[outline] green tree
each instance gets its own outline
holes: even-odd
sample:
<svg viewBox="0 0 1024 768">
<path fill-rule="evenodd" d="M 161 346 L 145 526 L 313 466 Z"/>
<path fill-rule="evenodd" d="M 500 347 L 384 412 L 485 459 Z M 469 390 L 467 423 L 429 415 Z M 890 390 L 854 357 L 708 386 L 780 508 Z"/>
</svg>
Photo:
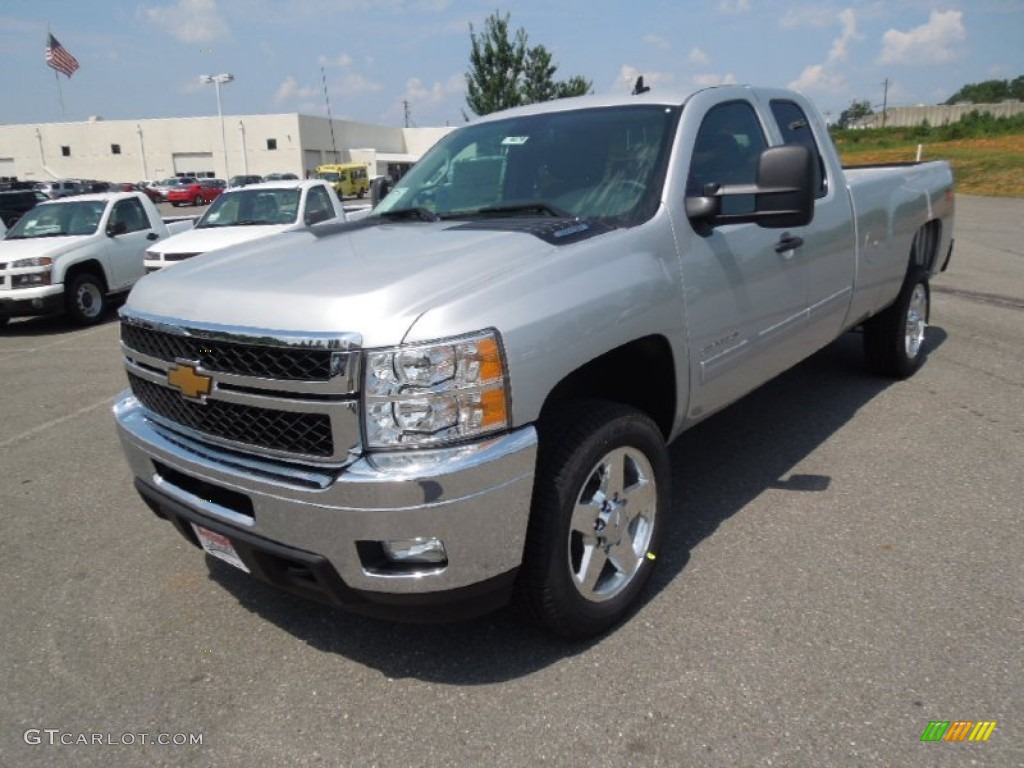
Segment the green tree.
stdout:
<svg viewBox="0 0 1024 768">
<path fill-rule="evenodd" d="M 869 101 L 865 100 L 861 101 L 854 100 L 849 107 L 843 110 L 840 115 L 837 122 L 838 127 L 842 128 L 846 128 L 853 122 L 861 118 L 874 114 Z"/>
<path fill-rule="evenodd" d="M 1012 80 L 991 80 L 964 85 L 945 102 L 945 104 L 954 104 L 958 102 L 985 103 L 997 103 L 1008 98 L 1024 99 L 1024 76 L 1019 76 Z"/>
<path fill-rule="evenodd" d="M 513 33 L 510 29 L 510 14 L 501 15 L 496 12 L 486 18 L 483 31 L 478 34 L 470 24 L 471 49 L 470 56 L 470 71 L 466 73 L 467 93 L 467 104 L 474 113 L 481 116 L 507 108 L 565 97 L 585 94 L 591 90 L 591 82 L 579 75 L 561 82 L 554 78 L 557 68 L 549 51 L 542 44 L 530 48 L 526 31 L 521 27 Z"/>
</svg>

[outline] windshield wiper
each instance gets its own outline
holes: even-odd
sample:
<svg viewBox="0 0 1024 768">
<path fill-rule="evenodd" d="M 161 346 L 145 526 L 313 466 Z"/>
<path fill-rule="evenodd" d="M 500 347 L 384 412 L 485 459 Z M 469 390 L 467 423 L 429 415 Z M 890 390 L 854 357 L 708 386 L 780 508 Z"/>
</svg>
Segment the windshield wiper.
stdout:
<svg viewBox="0 0 1024 768">
<path fill-rule="evenodd" d="M 467 215 L 481 214 L 485 215 L 498 214 L 541 214 L 559 218 L 575 218 L 574 214 L 543 201 L 483 207 L 474 211 L 467 211 Z"/>
<path fill-rule="evenodd" d="M 418 219 L 422 221 L 433 222 L 439 221 L 441 217 L 428 209 L 421 206 L 399 209 L 395 209 L 374 214 L 382 218 L 395 219 Z"/>
</svg>

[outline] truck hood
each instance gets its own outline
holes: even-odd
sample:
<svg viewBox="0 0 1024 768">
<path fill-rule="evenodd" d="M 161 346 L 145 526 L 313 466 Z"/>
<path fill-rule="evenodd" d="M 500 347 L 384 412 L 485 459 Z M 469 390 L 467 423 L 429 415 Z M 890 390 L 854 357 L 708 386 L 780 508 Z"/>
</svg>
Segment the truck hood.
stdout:
<svg viewBox="0 0 1024 768">
<path fill-rule="evenodd" d="M 0 240 L 0 262 L 8 263 L 23 259 L 46 256 L 53 258 L 63 255 L 77 249 L 93 239 L 94 235 L 75 235 L 69 236 L 34 238 L 20 240 Z"/>
<path fill-rule="evenodd" d="M 276 234 L 296 226 L 294 223 L 285 225 L 261 225 L 208 228 L 196 229 L 192 228 L 156 243 L 149 250 L 157 253 L 201 253 L 246 242 L 272 234 Z"/>
<path fill-rule="evenodd" d="M 148 276 L 137 283 L 126 304 L 126 310 L 206 324 L 297 332 L 354 332 L 362 335 L 365 347 L 397 344 L 423 312 L 462 297 L 485 284 L 494 291 L 524 262 L 549 254 L 555 247 L 532 235 L 509 231 L 462 229 L 450 222 L 407 222 L 379 224 L 319 237 L 308 230 L 286 233 L 201 256 Z"/>
</svg>

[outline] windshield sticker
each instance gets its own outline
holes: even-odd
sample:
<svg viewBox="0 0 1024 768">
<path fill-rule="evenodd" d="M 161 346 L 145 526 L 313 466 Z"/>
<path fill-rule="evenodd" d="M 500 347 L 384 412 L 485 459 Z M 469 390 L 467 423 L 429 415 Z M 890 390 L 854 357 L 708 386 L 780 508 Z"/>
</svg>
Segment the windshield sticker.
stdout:
<svg viewBox="0 0 1024 768">
<path fill-rule="evenodd" d="M 502 140 L 501 144 L 505 146 L 518 146 L 526 144 L 529 139 L 529 136 L 508 136 Z"/>
</svg>

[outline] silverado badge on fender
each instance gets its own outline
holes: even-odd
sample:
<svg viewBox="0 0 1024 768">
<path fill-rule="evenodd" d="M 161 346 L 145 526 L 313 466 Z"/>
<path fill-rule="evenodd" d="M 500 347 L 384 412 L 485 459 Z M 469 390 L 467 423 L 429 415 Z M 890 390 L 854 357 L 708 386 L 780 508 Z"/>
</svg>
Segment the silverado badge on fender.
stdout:
<svg viewBox="0 0 1024 768">
<path fill-rule="evenodd" d="M 168 371 L 167 380 L 170 385 L 180 390 L 183 396 L 189 399 L 202 401 L 210 392 L 212 387 L 212 378 L 198 373 L 195 366 L 187 364 L 179 364 Z"/>
</svg>

